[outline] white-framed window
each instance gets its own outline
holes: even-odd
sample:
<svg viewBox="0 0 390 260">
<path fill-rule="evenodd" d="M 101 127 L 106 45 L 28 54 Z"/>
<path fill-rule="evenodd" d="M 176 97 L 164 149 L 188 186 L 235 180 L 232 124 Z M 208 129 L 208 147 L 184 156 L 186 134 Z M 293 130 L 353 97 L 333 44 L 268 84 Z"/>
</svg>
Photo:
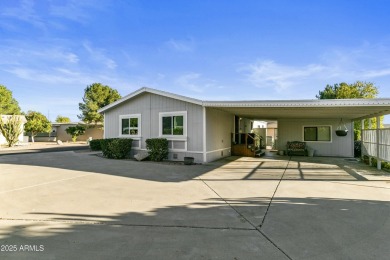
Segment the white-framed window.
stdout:
<svg viewBox="0 0 390 260">
<path fill-rule="evenodd" d="M 173 139 L 182 139 L 187 137 L 187 112 L 185 111 L 181 111 L 179 112 L 163 112 L 159 113 L 159 134 L 161 137 L 165 137 Z"/>
<path fill-rule="evenodd" d="M 140 137 L 141 135 L 141 114 L 132 114 L 128 115 L 120 115 L 119 120 L 119 136 L 124 137 Z"/>
<path fill-rule="evenodd" d="M 325 126 L 304 126 L 303 129 L 303 140 L 307 142 L 331 142 L 332 140 L 332 127 L 327 125 L 323 125 Z"/>
</svg>

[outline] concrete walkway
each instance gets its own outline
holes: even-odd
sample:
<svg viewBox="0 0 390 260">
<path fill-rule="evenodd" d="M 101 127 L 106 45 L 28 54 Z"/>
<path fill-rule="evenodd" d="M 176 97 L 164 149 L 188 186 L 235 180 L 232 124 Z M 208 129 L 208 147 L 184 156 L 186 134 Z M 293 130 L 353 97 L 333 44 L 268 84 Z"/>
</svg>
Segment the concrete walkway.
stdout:
<svg viewBox="0 0 390 260">
<path fill-rule="evenodd" d="M 16 252 L 0 251 L 0 259 L 215 259 L 387 259 L 390 254 L 390 178 L 357 162 L 338 158 L 279 157 L 251 158 L 232 157 L 205 165 L 188 166 L 173 164 L 103 159 L 91 152 L 65 152 L 1 155 L 0 160 L 0 244 L 16 248 Z"/>
</svg>

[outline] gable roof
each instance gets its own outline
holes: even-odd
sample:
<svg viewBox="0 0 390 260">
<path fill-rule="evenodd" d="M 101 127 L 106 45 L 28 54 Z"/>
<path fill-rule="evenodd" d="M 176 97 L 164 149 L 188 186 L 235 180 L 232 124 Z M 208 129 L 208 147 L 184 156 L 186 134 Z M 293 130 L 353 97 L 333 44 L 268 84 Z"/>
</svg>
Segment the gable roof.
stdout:
<svg viewBox="0 0 390 260">
<path fill-rule="evenodd" d="M 320 100 L 316 99 L 308 100 L 269 100 L 223 101 L 204 101 L 183 96 L 167 92 L 145 87 L 143 87 L 116 101 L 98 110 L 101 113 L 113 108 L 124 102 L 144 93 L 150 93 L 191 103 L 206 107 L 216 108 L 239 116 L 251 119 L 268 119 L 273 120 L 283 118 L 328 118 L 361 119 L 390 114 L 390 98 L 366 99 L 326 99 Z"/>
<path fill-rule="evenodd" d="M 200 100 L 183 96 L 163 91 L 145 87 L 143 87 L 133 92 L 114 102 L 98 110 L 99 114 L 113 108 L 124 102 L 144 93 L 150 93 L 158 95 L 183 101 L 203 106 L 203 102 Z"/>
</svg>

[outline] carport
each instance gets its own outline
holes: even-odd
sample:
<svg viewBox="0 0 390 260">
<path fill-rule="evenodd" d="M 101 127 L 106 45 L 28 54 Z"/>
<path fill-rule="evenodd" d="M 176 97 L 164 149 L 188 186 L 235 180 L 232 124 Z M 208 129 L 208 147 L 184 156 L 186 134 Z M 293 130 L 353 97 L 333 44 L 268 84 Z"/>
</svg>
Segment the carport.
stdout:
<svg viewBox="0 0 390 260">
<path fill-rule="evenodd" d="M 327 142 L 309 142 L 314 148 L 320 151 L 319 156 L 336 156 L 349 157 L 353 156 L 354 140 L 353 122 L 361 120 L 364 127 L 364 121 L 373 118 L 377 118 L 377 125 L 373 129 L 362 129 L 362 152 L 367 155 L 378 159 L 378 168 L 380 168 L 380 161 L 390 161 L 390 129 L 380 129 L 380 117 L 386 115 L 390 114 L 390 99 L 385 99 L 343 99 L 321 100 L 290 100 L 268 101 L 204 101 L 202 106 L 218 109 L 240 117 L 255 120 L 269 120 L 278 121 L 279 143 L 279 150 L 284 148 L 287 141 L 305 141 L 303 130 L 305 126 L 329 125 L 332 132 L 331 139 Z M 341 119 L 349 131 L 347 136 L 343 137 L 336 136 L 335 131 L 339 124 Z"/>
</svg>

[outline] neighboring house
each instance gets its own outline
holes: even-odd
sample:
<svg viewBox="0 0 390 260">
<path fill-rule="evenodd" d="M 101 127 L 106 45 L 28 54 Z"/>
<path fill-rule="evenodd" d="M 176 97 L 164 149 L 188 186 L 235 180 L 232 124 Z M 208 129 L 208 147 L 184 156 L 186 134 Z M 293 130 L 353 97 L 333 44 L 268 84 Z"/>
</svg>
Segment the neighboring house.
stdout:
<svg viewBox="0 0 390 260">
<path fill-rule="evenodd" d="M 318 156 L 330 156 L 353 157 L 353 120 L 388 114 L 390 114 L 390 99 L 383 99 L 323 100 L 243 101 L 203 101 L 149 88 L 142 88 L 99 110 L 104 116 L 104 138 L 133 138 L 133 153 L 146 149 L 145 140 L 149 138 L 167 138 L 169 142 L 169 160 L 182 160 L 186 156 L 194 157 L 196 162 L 207 162 L 231 155 L 233 151 L 245 155 L 244 149 L 253 149 L 251 145 L 251 128 L 255 121 L 273 122 L 273 131 L 272 136 L 277 137 L 276 149 L 284 150 L 288 141 L 305 141 L 310 148 L 315 149 Z M 341 118 L 349 131 L 347 136 L 342 137 L 335 134 Z"/>
<path fill-rule="evenodd" d="M 24 125 L 27 121 L 25 117 L 26 116 L 21 115 L 17 115 L 22 121 L 21 130 L 22 130 L 20 135 L 19 138 L 19 142 L 23 142 L 24 140 L 23 136 L 24 130 Z M 5 144 L 7 144 L 7 142 L 5 138 L 0 131 L 0 145 Z M 6 123 L 8 120 L 12 115 L 1 115 L 2 121 Z"/>
<path fill-rule="evenodd" d="M 66 133 L 66 129 L 71 126 L 82 125 L 86 128 L 86 130 L 85 134 L 77 137 L 77 141 L 86 141 L 90 138 L 95 139 L 102 139 L 103 137 L 103 126 L 101 123 L 95 124 L 87 124 L 83 122 L 79 122 L 81 123 L 52 123 L 52 134 L 56 133 L 56 136 L 57 140 L 66 141 L 72 141 L 72 139 L 70 135 Z"/>
<path fill-rule="evenodd" d="M 67 128 L 72 126 L 81 125 L 85 126 L 86 130 L 85 134 L 77 137 L 77 141 L 86 141 L 90 138 L 95 139 L 103 139 L 103 125 L 100 123 L 96 124 L 87 124 L 83 122 L 63 123 L 58 123 L 54 122 L 56 123 L 52 123 L 52 131 L 49 133 L 40 133 L 34 138 L 35 142 L 47 142 L 60 140 L 64 142 L 71 142 L 72 140 L 71 136 L 65 132 Z"/>
</svg>

